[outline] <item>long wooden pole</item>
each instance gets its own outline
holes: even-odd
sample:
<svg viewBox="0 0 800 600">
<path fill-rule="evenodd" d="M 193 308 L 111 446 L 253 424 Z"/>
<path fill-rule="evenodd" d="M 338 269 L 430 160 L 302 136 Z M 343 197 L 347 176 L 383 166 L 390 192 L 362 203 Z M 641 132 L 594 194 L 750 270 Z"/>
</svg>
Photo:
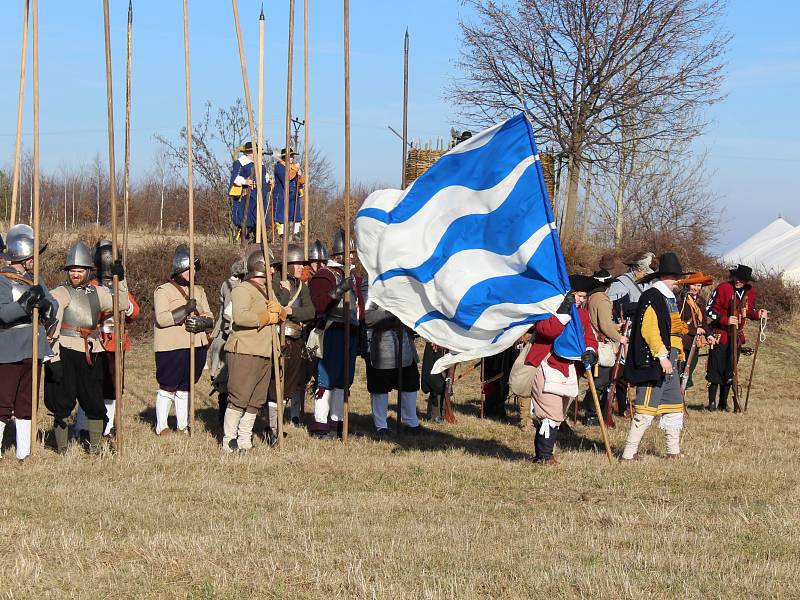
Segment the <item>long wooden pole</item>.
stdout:
<svg viewBox="0 0 800 600">
<path fill-rule="evenodd" d="M 193 165 L 193 135 L 191 109 L 191 89 L 189 39 L 188 12 L 188 0 L 184 0 L 183 5 L 184 37 L 185 86 L 186 104 L 187 174 L 188 200 L 189 258 L 189 299 L 195 299 L 195 261 L 194 216 Z M 189 399 L 189 434 L 193 435 L 196 408 L 195 403 L 195 334 L 190 332 Z"/>
<path fill-rule="evenodd" d="M 248 119 L 248 123 L 251 139 L 255 140 L 256 133 L 246 66 L 246 62 L 240 24 L 237 0 L 232 0 L 232 7 L 237 38 Z M 276 398 L 283 398 L 282 355 L 280 349 L 280 340 L 275 327 L 271 327 L 272 335 L 271 343 L 272 365 L 275 380 Z M 255 166 L 256 170 L 256 177 L 257 201 L 261 200 L 261 192 L 260 188 L 262 179 L 261 171 L 262 167 L 260 140 L 259 145 L 255 150 L 256 154 Z M 268 239 L 266 231 L 262 231 L 262 250 L 266 263 L 270 263 L 269 256 Z M 268 297 L 271 301 L 275 301 L 275 294 L 269 277 L 266 283 Z M 278 436 L 279 447 L 282 447 L 282 429 Z M 262 230 L 266 228 L 265 221 L 262 221 Z M 279 419 L 279 428 L 283 427 Z"/>
<path fill-rule="evenodd" d="M 117 198 L 114 128 L 113 95 L 110 31 L 109 0 L 103 0 L 106 73 L 108 146 L 109 168 L 109 195 L 111 206 L 112 246 L 112 254 L 114 261 L 118 259 Z M 122 453 L 123 443 L 123 428 L 121 420 L 122 392 L 122 384 L 120 338 L 119 333 L 115 338 L 115 396 L 116 400 L 115 409 L 115 448 L 118 453 Z M 115 273 L 112 280 L 113 302 L 113 312 L 115 323 L 119 323 L 119 279 Z"/>
<path fill-rule="evenodd" d="M 308 0 L 304 0 L 304 166 L 303 171 L 305 176 L 304 199 L 304 208 L 303 212 L 304 220 L 304 258 L 308 261 L 309 249 L 309 228 L 310 214 L 309 215 L 310 193 L 309 152 L 310 152 L 309 115 L 309 43 L 309 11 Z"/>
<path fill-rule="evenodd" d="M 346 278 L 350 278 L 350 252 L 351 230 L 350 199 L 350 48 L 349 25 L 349 0 L 343 0 L 344 68 L 344 187 L 344 244 L 343 253 L 344 273 Z M 350 332 L 350 294 L 346 293 L 344 297 L 344 341 L 343 378 L 344 394 L 343 443 L 348 443 L 349 421 Z"/>
<path fill-rule="evenodd" d="M 129 0 L 127 28 L 126 86 L 125 132 L 125 152 L 124 177 L 123 222 L 123 249 L 122 258 L 124 266 L 127 266 L 129 223 L 130 177 L 131 135 L 130 137 L 131 121 L 132 83 L 132 31 L 133 21 L 132 0 Z M 121 324 L 124 326 L 124 319 Z"/>
<path fill-rule="evenodd" d="M 745 413 L 748 408 L 750 393 L 753 380 L 755 367 L 760 347 L 762 340 L 765 336 L 764 332 L 766 325 L 766 320 L 762 320 L 760 323 L 759 335 L 756 341 L 748 382 L 744 405 L 743 409 Z"/>
<path fill-rule="evenodd" d="M 21 142 L 23 110 L 27 49 L 28 26 L 29 16 L 29 0 L 25 0 L 23 18 L 22 45 L 21 49 L 20 72 L 20 77 L 18 97 L 17 127 L 15 147 L 15 154 L 13 174 L 11 207 L 9 219 L 9 228 L 16 223 L 17 213 L 17 206 L 19 191 L 21 164 Z"/>
<path fill-rule="evenodd" d="M 39 213 L 40 191 L 39 168 L 39 74 L 38 51 L 38 0 L 33 0 L 32 7 L 32 47 L 33 69 L 33 185 L 32 202 L 34 211 L 32 217 L 32 226 L 34 233 L 33 258 L 33 285 L 38 285 L 40 268 L 39 250 L 40 242 L 40 217 Z M 38 434 L 37 418 L 39 395 L 39 364 L 38 360 L 39 352 L 39 309 L 34 307 L 32 317 L 32 395 L 31 418 L 31 455 L 35 451 Z"/>
<path fill-rule="evenodd" d="M 264 138 L 263 133 L 264 80 L 264 37 L 265 19 L 262 5 L 261 12 L 259 18 L 259 59 L 258 122 L 257 155 L 256 160 L 262 166 L 257 170 L 260 174 L 263 169 L 263 161 L 262 142 Z M 255 233 L 256 243 L 262 243 L 262 221 L 264 220 L 263 199 L 263 191 L 258 186 L 257 203 L 256 231 Z M 262 182 L 259 178 L 259 185 L 260 187 Z"/>
<path fill-rule="evenodd" d="M 601 410 L 597 390 L 595 385 L 594 376 L 590 367 L 586 371 L 589 384 L 589 388 L 592 396 L 596 414 L 601 415 Z M 607 433 L 605 422 L 603 418 L 599 418 L 599 422 L 603 443 L 609 463 L 613 463 L 613 457 Z"/>
<path fill-rule="evenodd" d="M 402 189 L 405 189 L 407 182 L 406 177 L 407 157 L 408 121 L 408 108 L 409 64 L 409 50 L 410 42 L 408 29 L 406 29 L 404 40 L 404 88 L 403 111 L 402 161 L 402 172 L 401 177 Z"/>
</svg>

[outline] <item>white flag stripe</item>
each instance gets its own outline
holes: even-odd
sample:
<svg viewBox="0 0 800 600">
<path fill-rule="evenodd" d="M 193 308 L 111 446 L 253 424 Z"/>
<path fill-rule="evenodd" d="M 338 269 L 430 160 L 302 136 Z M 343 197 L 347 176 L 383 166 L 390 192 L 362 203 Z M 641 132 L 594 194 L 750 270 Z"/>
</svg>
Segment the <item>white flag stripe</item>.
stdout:
<svg viewBox="0 0 800 600">
<path fill-rule="evenodd" d="M 474 150 L 488 144 L 501 127 L 506 123 L 502 122 L 485 130 L 460 143 L 448 152 L 448 154 L 459 154 Z"/>
</svg>

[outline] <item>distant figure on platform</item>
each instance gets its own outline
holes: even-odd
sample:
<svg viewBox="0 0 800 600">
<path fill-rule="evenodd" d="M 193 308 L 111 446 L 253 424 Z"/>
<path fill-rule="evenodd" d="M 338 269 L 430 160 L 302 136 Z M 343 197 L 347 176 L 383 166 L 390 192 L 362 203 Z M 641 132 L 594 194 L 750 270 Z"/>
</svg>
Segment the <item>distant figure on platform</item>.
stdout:
<svg viewBox="0 0 800 600">
<path fill-rule="evenodd" d="M 247 142 L 241 149 L 240 156 L 235 160 L 231 169 L 229 195 L 231 199 L 231 221 L 236 231 L 237 236 L 241 235 L 245 213 L 247 213 L 245 229 L 245 235 L 248 240 L 255 241 L 255 236 L 257 209 L 257 203 L 255 165 L 253 161 L 253 147 L 252 142 Z M 265 170 L 262 170 L 262 198 L 264 200 L 263 209 L 266 215 L 267 201 L 267 183 Z"/>
<path fill-rule="evenodd" d="M 293 148 L 289 148 L 287 160 L 287 148 L 281 150 L 280 158 L 276 163 L 274 169 L 274 185 L 273 194 L 274 218 L 278 236 L 282 237 L 286 228 L 284 221 L 284 207 L 286 179 L 286 163 L 289 162 L 289 178 L 288 229 L 291 241 L 299 241 L 301 225 L 303 221 L 303 214 L 302 199 L 304 192 L 305 176 L 302 172 L 299 164 L 292 159 L 298 155 Z"/>
</svg>

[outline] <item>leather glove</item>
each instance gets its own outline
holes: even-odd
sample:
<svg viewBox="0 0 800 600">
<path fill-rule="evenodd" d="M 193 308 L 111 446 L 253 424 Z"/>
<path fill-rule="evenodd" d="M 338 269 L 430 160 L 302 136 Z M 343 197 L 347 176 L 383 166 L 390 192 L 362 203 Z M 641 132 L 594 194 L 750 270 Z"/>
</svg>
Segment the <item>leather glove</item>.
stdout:
<svg viewBox="0 0 800 600">
<path fill-rule="evenodd" d="M 196 312 L 197 308 L 197 304 L 196 299 L 192 298 L 187 301 L 187 302 L 184 308 L 186 309 L 188 315 L 189 314 Z"/>
<path fill-rule="evenodd" d="M 189 302 L 185 305 L 177 308 L 171 311 L 172 316 L 174 325 L 180 325 L 184 323 L 188 316 L 189 316 L 190 312 L 187 308 L 189 307 Z"/>
<path fill-rule="evenodd" d="M 568 292 L 570 293 L 566 294 L 562 302 L 555 313 L 559 314 L 571 314 L 572 307 L 575 303 L 575 296 L 573 292 Z"/>
<path fill-rule="evenodd" d="M 598 356 L 596 352 L 592 349 L 587 349 L 581 356 L 581 360 L 584 365 L 589 369 L 593 367 L 597 364 L 598 360 Z"/>
<path fill-rule="evenodd" d="M 36 285 L 31 287 L 23 293 L 17 301 L 23 308 L 27 315 L 32 315 L 34 307 L 45 297 L 45 293 L 41 285 Z"/>
<path fill-rule="evenodd" d="M 335 287 L 329 291 L 329 296 L 334 300 L 339 300 L 349 291 L 354 289 L 355 285 L 355 277 L 351 274 L 348 278 L 344 279 Z"/>
<path fill-rule="evenodd" d="M 49 299 L 45 298 L 41 298 L 36 304 L 36 308 L 38 308 L 40 312 L 40 320 L 46 321 L 50 319 L 54 316 L 53 305 Z"/>
<path fill-rule="evenodd" d="M 112 276 L 116 275 L 120 281 L 125 280 L 125 272 L 121 260 L 117 260 L 111 265 L 110 270 Z"/>
<path fill-rule="evenodd" d="M 196 315 L 192 315 L 187 317 L 184 323 L 184 326 L 187 331 L 191 333 L 201 333 L 213 328 L 213 320 L 210 318 Z"/>
</svg>

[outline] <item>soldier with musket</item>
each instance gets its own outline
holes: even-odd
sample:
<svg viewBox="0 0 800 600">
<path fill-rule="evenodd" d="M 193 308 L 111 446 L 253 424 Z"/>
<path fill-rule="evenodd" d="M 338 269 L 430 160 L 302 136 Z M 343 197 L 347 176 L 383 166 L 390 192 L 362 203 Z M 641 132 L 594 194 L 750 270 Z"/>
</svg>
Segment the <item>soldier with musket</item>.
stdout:
<svg viewBox="0 0 800 600">
<path fill-rule="evenodd" d="M 584 306 L 589 292 L 599 284 L 593 277 L 573 274 L 570 278 L 570 290 L 553 316 L 537 322 L 533 328 L 535 336 L 525 363 L 536 368 L 532 390 L 536 432 L 534 440 L 536 462 L 547 464 L 556 464 L 553 453 L 559 434 L 559 429 L 565 418 L 565 410 L 579 393 L 578 379 L 584 372 L 584 364 L 593 367 L 597 362 L 598 343 L 591 326 L 589 315 Z M 557 355 L 554 350 L 554 344 L 572 318 L 572 306 L 577 306 L 584 334 L 585 350 L 579 361 L 570 360 Z"/>
<path fill-rule="evenodd" d="M 644 434 L 656 415 L 660 417 L 659 426 L 665 432 L 667 458 L 682 458 L 680 441 L 683 424 L 683 401 L 677 367 L 683 355 L 683 337 L 688 329 L 682 320 L 673 288 L 682 277 L 691 274 L 684 271 L 676 255 L 668 251 L 660 257 L 658 270 L 646 277 L 645 282 L 654 282 L 640 297 L 634 319 L 625 366 L 625 378 L 637 387 L 633 417 L 621 459 L 625 461 L 639 460 L 638 448 Z"/>
<path fill-rule="evenodd" d="M 342 434 L 344 413 L 344 388 L 353 384 L 355 365 L 359 350 L 360 328 L 364 313 L 364 302 L 361 277 L 351 271 L 349 279 L 344 276 L 344 260 L 354 260 L 355 246 L 352 242 L 349 252 L 345 252 L 343 230 L 339 228 L 332 243 L 331 260 L 314 274 L 309 284 L 312 300 L 317 314 L 317 328 L 323 330 L 322 355 L 317 364 L 317 388 L 315 396 L 314 421 L 309 429 L 312 435 L 333 439 Z M 345 296 L 349 297 L 350 329 L 345 333 Z M 345 357 L 343 350 L 345 335 L 349 336 L 349 356 Z M 345 359 L 349 363 L 348 380 L 344 379 Z"/>
<path fill-rule="evenodd" d="M 194 377 L 195 384 L 199 380 L 206 362 L 209 337 L 206 333 L 212 330 L 214 323 L 212 313 L 204 289 L 199 285 L 194 285 L 194 298 L 189 297 L 189 270 L 191 266 L 196 272 L 200 270 L 200 260 L 195 258 L 194 265 L 190 265 L 189 246 L 182 244 L 176 248 L 172 261 L 169 281 L 156 288 L 154 292 L 154 347 L 158 388 L 155 401 L 156 417 L 155 434 L 162 435 L 169 433 L 168 418 L 170 408 L 174 402 L 178 432 L 187 432 L 188 422 L 190 377 Z M 190 373 L 190 351 L 195 353 L 195 373 Z M 194 336 L 194 349 L 191 343 L 191 333 L 202 334 Z"/>
<path fill-rule="evenodd" d="M 100 317 L 100 341 L 108 354 L 104 357 L 103 382 L 103 393 L 106 410 L 106 423 L 104 431 L 104 436 L 110 436 L 114 427 L 116 400 L 116 363 L 114 359 L 116 336 L 114 315 L 110 312 L 103 312 Z M 113 294 L 113 276 L 111 272 L 113 261 L 112 250 L 113 246 L 111 240 L 103 239 L 95 245 L 93 258 L 95 271 L 89 281 L 90 285 L 101 286 Z M 129 290 L 128 297 L 129 306 L 125 312 L 125 322 L 130 323 L 138 318 L 140 311 L 139 306 L 134 297 Z M 83 410 L 79 405 L 76 416 L 75 428 L 79 433 L 88 432 L 86 416 Z M 130 338 L 126 329 L 123 343 L 125 352 L 130 351 Z"/>
<path fill-rule="evenodd" d="M 46 245 L 38 249 L 32 230 L 27 224 L 17 224 L 10 229 L 7 236 L 8 248 L 0 241 L 0 250 L 9 264 L 0 270 L 0 444 L 7 424 L 14 419 L 16 434 L 16 456 L 21 462 L 30 454 L 31 442 L 32 386 L 32 339 L 33 331 L 32 316 L 34 308 L 39 308 L 37 368 L 52 352 L 46 329 L 48 325 L 54 326 L 58 303 L 43 284 L 33 285 L 33 256 L 36 251 L 43 252 Z"/>
<path fill-rule="evenodd" d="M 270 300 L 266 286 L 269 276 L 266 261 L 262 250 L 258 249 L 250 252 L 247 258 L 247 272 L 244 282 L 231 290 L 232 330 L 225 346 L 228 371 L 228 404 L 224 414 L 222 448 L 228 452 L 235 450 L 245 451 L 252 448 L 252 434 L 257 415 L 266 402 L 273 369 L 272 359 L 274 326 L 285 320 L 286 312 L 277 301 Z"/>
<path fill-rule="evenodd" d="M 685 369 L 686 376 L 686 389 L 693 386 L 692 376 L 698 362 L 700 349 L 709 345 L 709 329 L 707 317 L 705 311 L 706 300 L 700 294 L 703 287 L 712 285 L 713 278 L 699 271 L 677 282 L 681 287 L 677 300 L 681 310 L 681 318 L 687 327 L 687 332 L 683 337 L 683 345 L 685 360 L 681 366 L 682 374 Z M 691 363 L 686 366 L 685 362 L 690 360 L 691 354 Z"/>
<path fill-rule="evenodd" d="M 280 271 L 283 260 L 278 259 L 273 263 L 277 271 L 273 277 L 273 288 L 278 302 L 283 306 L 287 316 L 283 326 L 285 345 L 283 350 L 284 362 L 284 397 L 291 402 L 291 422 L 299 426 L 303 405 L 305 384 L 308 380 L 309 362 L 306 355 L 304 339 L 305 328 L 314 321 L 315 311 L 308 285 L 302 279 L 306 263 L 303 248 L 296 244 L 288 244 L 287 263 L 288 275 L 284 276 Z M 272 412 L 270 412 L 270 428 L 268 440 L 272 446 L 276 441 L 277 422 L 272 423 Z M 274 398 L 274 383 L 269 390 Z"/>
<path fill-rule="evenodd" d="M 708 301 L 706 311 L 710 323 L 711 331 L 717 343 L 710 351 L 706 378 L 708 382 L 708 411 L 727 410 L 727 399 L 734 380 L 734 368 L 729 336 L 729 328 L 735 325 L 738 329 L 738 340 L 735 341 L 737 356 L 745 342 L 744 327 L 746 319 L 757 320 L 768 317 L 768 311 L 762 308 L 756 310 L 756 291 L 752 284 L 754 280 L 752 270 L 749 266 L 741 264 L 729 271 L 730 279 L 720 284 L 714 291 Z M 719 405 L 717 408 L 717 394 L 719 390 Z"/>
<path fill-rule="evenodd" d="M 59 304 L 58 311 L 59 324 L 56 333 L 55 358 L 47 364 L 45 380 L 45 404 L 54 416 L 54 434 L 58 453 L 66 452 L 68 442 L 68 430 L 67 421 L 77 402 L 85 413 L 90 452 L 98 452 L 107 420 L 103 386 L 108 356 L 101 340 L 102 314 L 113 314 L 113 294 L 104 287 L 92 285 L 88 279 L 94 264 L 92 253 L 85 243 L 79 240 L 72 244 L 68 251 L 63 270 L 67 272 L 67 280 L 51 292 Z M 109 267 L 111 275 L 118 277 L 118 306 L 120 311 L 127 312 L 129 307 L 129 297 L 122 263 L 117 259 Z"/>
</svg>

